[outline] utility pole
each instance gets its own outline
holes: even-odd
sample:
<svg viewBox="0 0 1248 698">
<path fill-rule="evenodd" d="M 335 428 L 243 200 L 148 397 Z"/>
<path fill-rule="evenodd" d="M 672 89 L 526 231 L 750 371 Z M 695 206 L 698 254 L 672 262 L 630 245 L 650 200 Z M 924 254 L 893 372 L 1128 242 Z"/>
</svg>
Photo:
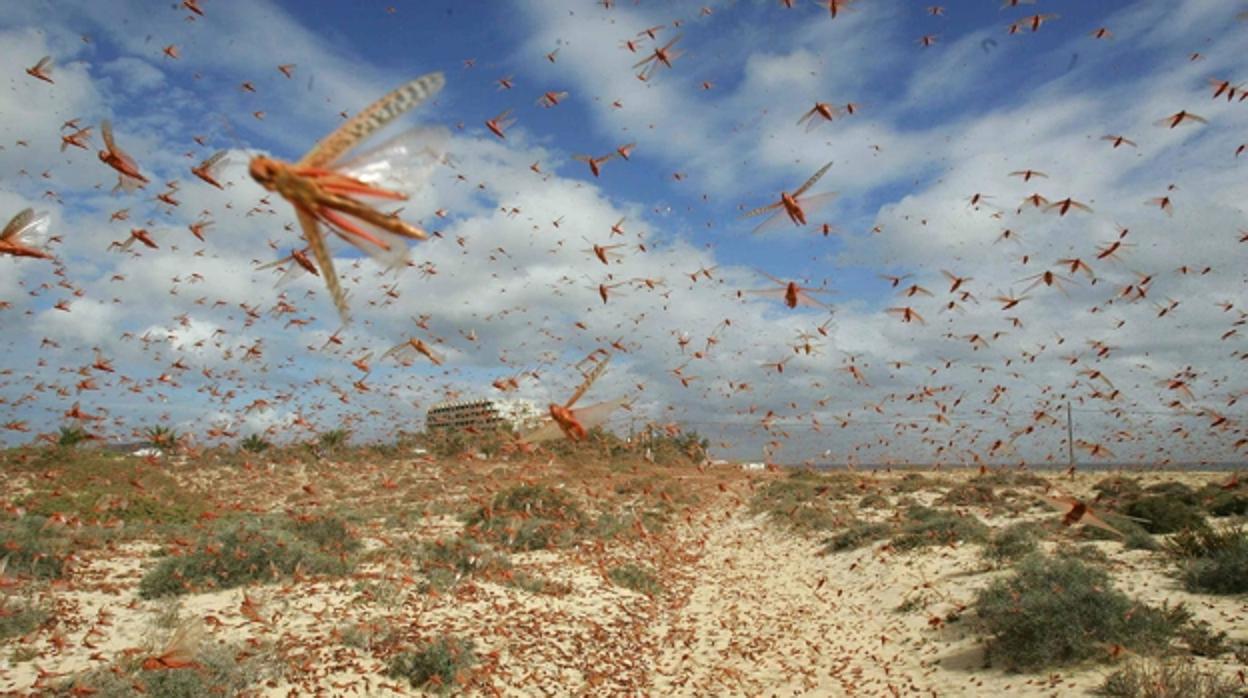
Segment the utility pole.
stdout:
<svg viewBox="0 0 1248 698">
<path fill-rule="evenodd" d="M 1073 443 L 1073 428 L 1071 404 L 1070 404 L 1069 400 L 1066 405 L 1068 441 L 1068 466 L 1073 469 L 1074 466 Z"/>
</svg>

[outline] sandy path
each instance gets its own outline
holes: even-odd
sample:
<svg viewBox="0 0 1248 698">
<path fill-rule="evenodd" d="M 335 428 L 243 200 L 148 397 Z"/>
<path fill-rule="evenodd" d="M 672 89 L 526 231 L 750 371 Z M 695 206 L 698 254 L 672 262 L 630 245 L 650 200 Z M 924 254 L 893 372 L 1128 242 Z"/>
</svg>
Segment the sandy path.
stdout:
<svg viewBox="0 0 1248 698">
<path fill-rule="evenodd" d="M 977 546 L 945 547 L 894 555 L 872 548 L 820 557 L 816 541 L 780 530 L 741 508 L 712 524 L 690 576 L 693 585 L 685 604 L 655 630 L 661 640 L 652 687 L 655 695 L 716 696 L 875 695 L 1086 695 L 1111 668 L 1103 666 L 1036 676 L 1012 675 L 985 667 L 979 642 L 960 621 L 933 628 L 928 621 L 954 612 L 994 577 L 981 562 Z M 905 601 L 913 602 L 911 610 L 896 610 Z"/>
</svg>

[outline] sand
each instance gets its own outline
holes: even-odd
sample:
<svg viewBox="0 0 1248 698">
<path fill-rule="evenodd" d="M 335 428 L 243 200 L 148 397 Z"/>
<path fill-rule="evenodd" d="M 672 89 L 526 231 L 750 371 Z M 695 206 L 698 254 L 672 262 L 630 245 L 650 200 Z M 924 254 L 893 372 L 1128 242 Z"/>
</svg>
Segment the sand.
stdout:
<svg viewBox="0 0 1248 698">
<path fill-rule="evenodd" d="M 157 561 L 158 540 L 135 541 L 79 552 L 80 561 L 68 582 L 7 590 L 55 606 L 55 624 L 0 645 L 0 693 L 37 696 L 50 671 L 62 678 L 106 665 L 124 655 L 151 656 L 181 619 L 201 619 L 207 632 L 203 643 L 226 643 L 268 657 L 271 670 L 257 677 L 256 695 L 410 695 L 419 691 L 384 674 L 386 656 L 395 649 L 447 634 L 474 639 L 480 662 L 460 690 L 471 695 L 878 696 L 927 695 L 1088 695 L 1117 664 L 1093 662 L 1042 674 L 1013 674 L 986 665 L 982 643 L 964 617 L 977 591 L 1005 572 L 984 561 L 978 545 L 937 546 L 897 553 L 878 543 L 843 553 L 821 554 L 819 537 L 786 530 L 748 508 L 751 495 L 780 473 L 748 473 L 727 469 L 678 473 L 680 482 L 700 495 L 698 503 L 683 508 L 664 531 L 616 541 L 585 540 L 563 549 L 511 554 L 516 568 L 568 586 L 566 594 L 542 594 L 471 577 L 440 595 L 420 591 L 421 571 L 400 542 L 452 538 L 463 526 L 450 512 L 434 512 L 398 527 L 385 514 L 358 524 L 369 558 L 350 577 L 297 580 L 148 601 L 137 598 L 137 582 Z M 1248 598 L 1188 594 L 1180 588 L 1167 561 L 1155 553 L 1127 550 L 1115 540 L 1091 543 L 1108 555 L 1116 586 L 1147 603 L 1180 602 L 1235 640 L 1248 641 Z M 397 466 L 406 479 L 400 491 L 297 473 L 294 481 L 318 483 L 314 495 L 286 493 L 280 507 L 348 503 L 334 489 L 398 507 L 418 492 L 462 503 L 482 499 L 478 488 L 502 486 L 508 472 L 441 477 L 433 464 Z M 612 584 L 606 570 L 631 560 L 657 570 L 666 592 L 653 598 Z M 609 473 L 567 487 L 588 502 L 604 496 L 630 476 Z M 1050 521 L 1057 515 L 1039 506 L 1013 517 L 961 506 L 996 529 L 1022 517 Z M 1179 480 L 1198 486 L 1223 474 L 1147 473 L 1145 483 Z M 1241 668 L 1230 653 L 1215 660 L 1190 660 L 1234 679 Z M 1073 480 L 1053 479 L 1080 497 L 1104 474 L 1080 474 Z M 939 473 L 947 485 L 971 474 Z M 931 501 L 940 493 L 919 491 L 913 496 Z M 1062 542 L 1062 535 L 1043 544 L 1051 550 Z M 865 476 L 868 491 L 881 479 Z M 247 597 L 256 612 L 244 615 Z"/>
</svg>

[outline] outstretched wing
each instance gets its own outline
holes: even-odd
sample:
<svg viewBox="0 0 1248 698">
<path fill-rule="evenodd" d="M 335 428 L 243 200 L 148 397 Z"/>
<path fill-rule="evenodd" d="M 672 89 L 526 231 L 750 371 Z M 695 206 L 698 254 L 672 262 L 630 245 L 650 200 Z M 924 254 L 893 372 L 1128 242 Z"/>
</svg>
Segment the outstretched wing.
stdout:
<svg viewBox="0 0 1248 698">
<path fill-rule="evenodd" d="M 611 358 L 611 354 L 607 354 L 605 358 L 594 367 L 589 374 L 586 375 L 584 380 L 564 406 L 570 408 L 582 397 L 605 370 Z"/>
<path fill-rule="evenodd" d="M 0 235 L 0 240 L 9 241 L 21 241 L 30 233 L 45 228 L 49 221 L 48 213 L 42 212 L 36 214 L 33 209 L 28 208 L 21 211 L 10 220 Z"/>
<path fill-rule="evenodd" d="M 366 138 L 442 89 L 446 81 L 441 72 L 434 72 L 417 78 L 387 94 L 350 119 L 321 141 L 298 162 L 300 167 L 323 167 L 337 159 Z"/>
<path fill-rule="evenodd" d="M 797 190 L 791 195 L 796 198 L 801 195 L 817 182 L 826 172 L 831 167 L 833 163 L 829 162 L 822 167 L 814 174 Z"/>
</svg>

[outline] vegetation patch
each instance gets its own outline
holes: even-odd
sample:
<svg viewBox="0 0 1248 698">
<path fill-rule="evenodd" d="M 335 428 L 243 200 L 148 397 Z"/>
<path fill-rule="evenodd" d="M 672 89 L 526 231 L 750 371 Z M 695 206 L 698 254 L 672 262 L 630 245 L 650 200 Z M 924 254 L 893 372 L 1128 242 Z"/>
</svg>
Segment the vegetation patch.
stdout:
<svg viewBox="0 0 1248 698">
<path fill-rule="evenodd" d="M 931 545 L 949 545 L 956 542 L 983 542 L 988 538 L 989 528 L 975 517 L 921 506 L 913 506 L 906 511 L 906 520 L 902 525 L 899 534 L 892 539 L 891 544 L 897 550 L 910 550 Z"/>
<path fill-rule="evenodd" d="M 832 502 L 853 493 L 857 488 L 850 479 L 842 475 L 824 475 L 805 470 L 798 470 L 785 479 L 772 480 L 759 490 L 751 502 L 751 511 L 756 514 L 766 514 L 771 521 L 795 530 L 811 532 L 825 531 L 840 527 L 844 519 L 833 510 Z"/>
<path fill-rule="evenodd" d="M 948 506 L 990 505 L 998 502 L 994 488 L 991 484 L 980 481 L 972 480 L 967 482 L 956 484 L 945 492 L 937 502 L 939 505 Z"/>
<path fill-rule="evenodd" d="M 664 592 L 664 588 L 655 573 L 648 569 L 628 562 L 628 564 L 613 567 L 608 570 L 608 576 L 613 583 L 628 589 L 650 596 L 658 596 Z"/>
<path fill-rule="evenodd" d="M 1147 495 L 1131 502 L 1124 507 L 1123 512 L 1129 516 L 1141 519 L 1140 524 L 1147 532 L 1155 534 L 1168 534 L 1191 528 L 1202 528 L 1207 526 L 1203 512 L 1189 500 L 1187 496 L 1174 492 Z"/>
<path fill-rule="evenodd" d="M 1039 671 L 1097 657 L 1108 658 L 1105 647 L 1116 644 L 1142 652 L 1161 650 L 1191 617 L 1183 607 L 1153 608 L 1133 601 L 1113 587 L 1111 579 L 1105 571 L 1073 559 L 1052 558 L 1036 554 L 1022 560 L 1011 577 L 998 580 L 979 593 L 974 603 L 980 630 L 986 634 L 989 659 L 1013 671 Z"/>
<path fill-rule="evenodd" d="M 139 590 L 140 596 L 149 599 L 209 589 L 228 589 L 256 582 L 266 582 L 296 573 L 338 575 L 348 574 L 355 564 L 348 552 L 358 548 L 359 542 L 348 534 L 345 538 L 326 542 L 324 547 L 317 543 L 317 534 L 337 527 L 332 524 L 311 525 L 306 522 L 275 522 L 262 520 L 220 529 L 213 535 L 202 538 L 190 552 L 167 556 L 141 580 Z"/>
<path fill-rule="evenodd" d="M 9 519 L 0 524 L 0 560 L 8 561 L 0 568 L 0 572 L 10 576 L 40 579 L 58 579 L 64 575 L 67 567 L 66 558 L 70 551 L 70 543 L 62 528 L 40 515 L 28 515 L 15 519 Z"/>
<path fill-rule="evenodd" d="M 1040 524 L 1025 521 L 1011 524 L 992 534 L 984 548 L 984 556 L 996 564 L 1014 561 L 1023 558 L 1037 550 L 1043 528 Z"/>
<path fill-rule="evenodd" d="M 1109 675 L 1099 689 L 1100 694 L 1112 698 L 1234 698 L 1243 694 L 1233 682 L 1214 673 L 1203 670 L 1189 662 L 1179 658 L 1134 658 L 1121 668 Z"/>
<path fill-rule="evenodd" d="M 1165 549 L 1179 565 L 1181 578 L 1187 590 L 1195 593 L 1230 594 L 1248 593 L 1248 533 L 1241 527 L 1235 526 L 1218 529 L 1208 528 L 1184 530 L 1172 537 L 1165 545 Z"/>
<path fill-rule="evenodd" d="M 471 534 L 497 541 L 513 550 L 540 550 L 570 544 L 590 523 L 589 517 L 566 491 L 543 485 L 521 485 L 499 493 L 488 507 L 480 507 L 466 518 L 465 523 Z"/>
<path fill-rule="evenodd" d="M 464 683 L 465 675 L 477 661 L 472 641 L 451 637 L 443 637 L 412 650 L 396 654 L 388 660 L 386 676 L 393 678 L 407 680 L 412 687 L 436 692 L 441 694 L 448 693 Z"/>
<path fill-rule="evenodd" d="M 852 550 L 888 537 L 893 531 L 893 526 L 883 522 L 867 522 L 859 521 L 850 524 L 848 528 L 824 540 L 822 554 Z"/>
<path fill-rule="evenodd" d="M 0 641 L 28 634 L 40 627 L 50 616 L 49 612 L 43 608 L 23 602 L 16 603 L 0 598 Z"/>
<path fill-rule="evenodd" d="M 275 673 L 266 656 L 255 654 L 254 649 L 219 645 L 198 650 L 188 656 L 178 658 L 186 663 L 185 668 L 162 668 L 144 664 L 146 658 L 138 656 L 121 660 L 112 666 L 92 670 L 61 682 L 49 695 L 67 697 L 89 695 L 95 698 L 129 698 L 138 694 L 150 698 L 200 698 L 204 696 L 229 696 L 252 695 L 261 683 Z"/>
</svg>

